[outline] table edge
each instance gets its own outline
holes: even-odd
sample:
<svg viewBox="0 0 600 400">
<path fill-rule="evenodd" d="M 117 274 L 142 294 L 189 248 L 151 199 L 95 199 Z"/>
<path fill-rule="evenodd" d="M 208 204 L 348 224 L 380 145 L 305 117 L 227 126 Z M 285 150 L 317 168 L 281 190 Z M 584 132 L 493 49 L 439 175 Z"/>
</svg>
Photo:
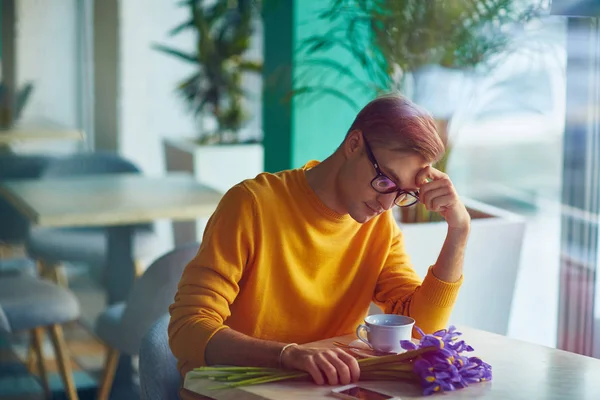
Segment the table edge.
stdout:
<svg viewBox="0 0 600 400">
<path fill-rule="evenodd" d="M 0 182 L 0 196 L 3 197 L 12 205 L 24 216 L 31 222 L 36 225 L 38 225 L 40 220 L 39 215 L 33 208 L 29 207 L 27 203 L 17 194 L 10 190 L 10 186 L 6 186 L 6 182 Z"/>
</svg>

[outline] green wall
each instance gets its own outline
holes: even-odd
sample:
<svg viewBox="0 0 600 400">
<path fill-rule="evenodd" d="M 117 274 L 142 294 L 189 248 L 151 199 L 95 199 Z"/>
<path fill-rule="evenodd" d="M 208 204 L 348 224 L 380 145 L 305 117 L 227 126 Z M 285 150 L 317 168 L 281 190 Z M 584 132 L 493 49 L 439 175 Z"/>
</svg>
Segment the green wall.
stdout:
<svg viewBox="0 0 600 400">
<path fill-rule="evenodd" d="M 291 104 L 282 100 L 291 87 L 293 29 L 292 0 L 273 0 L 264 2 L 263 14 L 264 42 L 263 91 L 263 128 L 264 134 L 263 143 L 265 152 L 265 170 L 271 172 L 288 168 L 291 164 L 292 145 Z"/>
<path fill-rule="evenodd" d="M 270 172 L 299 167 L 311 159 L 322 160 L 332 153 L 341 142 L 346 132 L 360 108 L 370 100 L 374 94 L 368 94 L 349 84 L 350 80 L 331 69 L 307 64 L 299 52 L 295 51 L 302 40 L 311 35 L 324 32 L 329 28 L 326 21 L 318 20 L 317 15 L 327 4 L 327 0 L 280 0 L 266 4 L 264 12 L 265 56 L 263 111 L 263 117 L 265 156 L 265 169 Z M 297 86 L 332 87 L 345 92 L 359 107 L 353 107 L 345 101 L 333 95 L 322 92 L 315 94 L 301 94 L 286 100 L 286 95 L 290 94 L 294 78 Z M 318 57 L 322 59 L 334 60 L 345 65 L 357 75 L 361 76 L 363 68 L 347 52 L 339 48 L 332 48 Z"/>
</svg>

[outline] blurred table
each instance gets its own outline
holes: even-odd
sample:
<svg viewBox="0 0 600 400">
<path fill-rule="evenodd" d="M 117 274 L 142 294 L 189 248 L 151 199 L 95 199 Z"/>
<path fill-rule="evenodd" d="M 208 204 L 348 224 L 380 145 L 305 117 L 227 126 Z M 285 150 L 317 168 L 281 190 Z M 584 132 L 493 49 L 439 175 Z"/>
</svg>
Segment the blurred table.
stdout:
<svg viewBox="0 0 600 400">
<path fill-rule="evenodd" d="M 50 228 L 88 226 L 101 226 L 107 229 L 107 245 L 106 288 L 108 295 L 108 303 L 112 304 L 126 300 L 135 279 L 135 271 L 132 250 L 134 225 L 151 222 L 157 219 L 188 220 L 210 216 L 216 208 L 221 198 L 222 194 L 197 182 L 191 175 L 178 173 L 160 177 L 150 177 L 137 174 L 115 174 L 89 175 L 56 179 L 3 181 L 0 185 L 0 196 L 4 197 L 35 225 Z M 127 379 L 131 376 L 131 364 L 127 357 L 122 357 L 121 365 L 117 375 Z"/>
<path fill-rule="evenodd" d="M 108 300 L 110 305 L 126 299 L 135 277 L 135 271 L 132 250 L 133 225 L 151 222 L 157 219 L 188 220 L 210 216 L 216 208 L 222 195 L 218 192 L 199 183 L 189 174 L 174 174 L 161 177 L 150 177 L 137 174 L 104 174 L 52 179 L 6 181 L 0 184 L 0 194 L 10 202 L 36 226 L 52 228 L 86 226 L 98 226 L 107 227 L 108 237 L 108 253 L 106 269 Z"/>
<path fill-rule="evenodd" d="M 119 227 L 136 224 L 151 222 L 156 219 L 165 218 L 176 220 L 186 220 L 210 216 L 215 209 L 222 195 L 218 192 L 197 182 L 192 176 L 184 173 L 176 173 L 161 177 L 150 177 L 137 174 L 122 174 L 89 175 L 51 179 L 6 181 L 0 185 L 0 195 L 5 197 L 34 224 L 41 227 L 112 226 Z"/>
<path fill-rule="evenodd" d="M 385 392 L 403 399 L 425 398 L 462 399 L 499 399 L 524 400 L 537 399 L 552 400 L 573 399 L 584 400 L 600 399 L 600 360 L 534 344 L 479 330 L 459 327 L 463 339 L 476 350 L 468 356 L 477 356 L 490 364 L 493 370 L 493 379 L 489 382 L 473 384 L 466 388 L 441 395 L 423 396 L 417 384 L 395 381 L 370 381 L 360 382 L 361 386 Z M 187 374 L 181 399 L 256 400 L 286 399 L 290 400 L 309 399 L 331 399 L 330 392 L 334 387 L 326 385 L 318 386 L 310 382 L 280 382 L 221 390 L 208 389 L 216 382 L 203 379 L 193 378 L 194 372 Z M 354 334 L 312 343 L 316 347 L 332 347 L 333 340 L 349 343 L 357 338 Z"/>
<path fill-rule="evenodd" d="M 74 140 L 83 140 L 83 134 L 80 130 L 70 129 L 24 127 L 22 128 L 17 128 L 5 130 L 0 130 L 0 145 L 10 145 L 19 142 L 26 142 L 48 140 L 65 140 L 69 139 Z"/>
</svg>

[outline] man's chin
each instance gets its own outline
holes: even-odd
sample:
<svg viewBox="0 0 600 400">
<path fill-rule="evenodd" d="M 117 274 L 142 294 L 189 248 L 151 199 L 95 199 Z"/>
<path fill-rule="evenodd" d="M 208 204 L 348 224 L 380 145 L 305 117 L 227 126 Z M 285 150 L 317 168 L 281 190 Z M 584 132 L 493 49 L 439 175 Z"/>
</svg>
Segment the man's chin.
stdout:
<svg viewBox="0 0 600 400">
<path fill-rule="evenodd" d="M 352 218 L 357 222 L 362 224 L 367 222 L 373 218 L 373 216 L 367 215 L 363 213 L 349 213 Z"/>
</svg>

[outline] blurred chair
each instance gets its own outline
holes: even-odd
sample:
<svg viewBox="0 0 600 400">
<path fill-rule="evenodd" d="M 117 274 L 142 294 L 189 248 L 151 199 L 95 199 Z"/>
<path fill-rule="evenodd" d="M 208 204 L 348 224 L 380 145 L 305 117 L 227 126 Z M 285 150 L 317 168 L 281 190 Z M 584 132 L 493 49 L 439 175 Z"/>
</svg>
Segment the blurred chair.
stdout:
<svg viewBox="0 0 600 400">
<path fill-rule="evenodd" d="M 0 259 L 0 278 L 2 277 L 23 274 L 28 274 L 31 276 L 38 276 L 37 265 L 31 260 L 26 258 L 18 257 L 13 257 L 8 259 Z"/>
<path fill-rule="evenodd" d="M 46 397 L 50 398 L 51 394 L 42 351 L 43 335 L 44 328 L 48 329 L 54 348 L 59 369 L 68 399 L 74 400 L 78 398 L 72 374 L 70 361 L 65 344 L 61 325 L 75 320 L 79 317 L 80 309 L 76 298 L 71 292 L 52 283 L 38 279 L 27 274 L 0 277 L 0 334 L 29 330 L 31 334 L 37 358 L 38 369 Z"/>
<path fill-rule="evenodd" d="M 66 286 L 65 276 L 58 273 L 57 268 L 61 266 L 61 262 L 82 262 L 97 268 L 101 271 L 106 262 L 107 252 L 107 236 L 105 227 L 75 227 L 71 228 L 31 228 L 26 244 L 27 255 L 38 261 L 44 274 L 56 282 Z M 55 160 L 49 163 L 42 173 L 40 178 L 57 179 L 77 176 L 126 173 L 140 174 L 139 168 L 129 161 L 114 153 L 108 152 L 95 152 L 91 153 L 80 153 Z M 152 224 L 138 224 L 134 237 L 134 260 L 139 262 L 139 257 L 151 254 L 156 246 L 156 237 L 154 233 Z"/>
<path fill-rule="evenodd" d="M 38 268 L 34 261 L 27 258 L 18 257 L 14 257 L 3 259 L 0 256 L 0 279 L 4 277 L 19 276 L 17 275 L 27 274 L 34 277 L 38 277 Z M 35 344 L 35 336 L 32 334 L 30 338 L 30 343 L 26 362 L 27 368 L 30 372 L 34 370 L 37 358 L 37 354 Z"/>
<path fill-rule="evenodd" d="M 120 354 L 134 356 L 138 354 L 142 339 L 158 318 L 168 311 L 169 305 L 173 302 L 179 280 L 185 267 L 198 251 L 199 243 L 194 242 L 176 248 L 165 254 L 153 262 L 141 277 L 137 279 L 130 295 L 126 302 L 116 304 L 108 308 L 98 317 L 95 330 L 96 334 L 109 348 L 106 360 L 105 367 L 97 398 L 101 400 L 108 399 Z"/>
<path fill-rule="evenodd" d="M 29 221 L 11 204 L 4 197 L 0 196 L 0 234 L 0 259 L 9 258 L 15 255 L 15 248 L 24 244 L 27 238 L 29 227 Z M 40 177 L 44 169 L 56 157 L 41 155 L 19 155 L 10 153 L 0 155 L 0 182 L 8 180 L 31 179 L 36 179 Z"/>
<path fill-rule="evenodd" d="M 181 386 L 181 376 L 177 366 L 177 361 L 170 349 L 168 341 L 168 326 L 170 317 L 169 314 L 165 314 L 153 325 L 143 338 L 139 352 L 139 367 L 141 400 L 150 400 L 177 399 L 180 386 Z"/>
</svg>

